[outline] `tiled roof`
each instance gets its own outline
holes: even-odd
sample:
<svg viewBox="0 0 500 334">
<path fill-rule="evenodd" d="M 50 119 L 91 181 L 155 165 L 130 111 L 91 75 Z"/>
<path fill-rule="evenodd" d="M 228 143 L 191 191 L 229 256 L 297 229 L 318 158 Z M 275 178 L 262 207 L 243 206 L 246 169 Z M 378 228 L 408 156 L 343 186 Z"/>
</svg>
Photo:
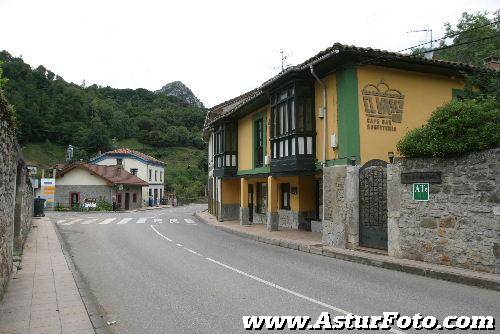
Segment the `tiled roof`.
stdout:
<svg viewBox="0 0 500 334">
<path fill-rule="evenodd" d="M 370 47 L 358 47 L 350 45 L 346 45 L 339 43 L 335 43 L 330 47 L 322 51 L 298 65 L 289 67 L 274 77 L 268 80 L 261 85 L 261 88 L 289 73 L 307 70 L 310 65 L 330 57 L 334 55 L 349 52 L 372 57 L 373 58 L 362 63 L 362 65 L 377 64 L 377 62 L 383 62 L 388 59 L 391 60 L 403 60 L 414 63 L 421 64 L 434 65 L 454 68 L 458 70 L 470 70 L 478 67 L 467 63 L 456 62 L 434 59 L 428 59 L 422 56 L 401 53 L 378 49 L 374 49 Z"/>
<path fill-rule="evenodd" d="M 147 161 L 153 162 L 164 165 L 165 163 L 153 157 L 148 155 L 141 152 L 126 148 L 121 148 L 106 152 L 99 156 L 110 155 L 119 155 L 123 154 L 128 155 L 132 155 Z"/>
<path fill-rule="evenodd" d="M 205 122 L 204 129 L 207 129 L 209 125 L 218 119 L 222 118 L 227 115 L 231 113 L 239 107 L 245 104 L 245 103 L 258 96 L 263 93 L 259 90 L 255 89 L 245 93 L 232 99 L 228 100 L 213 107 L 209 109 Z"/>
<path fill-rule="evenodd" d="M 68 166 L 56 176 L 59 178 L 64 176 L 67 173 L 76 168 L 81 168 L 85 169 L 102 178 L 108 182 L 114 185 L 120 184 L 127 185 L 148 186 L 149 184 L 138 177 L 126 171 L 121 167 L 117 165 L 110 166 L 89 164 L 85 163 L 77 163 Z"/>
</svg>

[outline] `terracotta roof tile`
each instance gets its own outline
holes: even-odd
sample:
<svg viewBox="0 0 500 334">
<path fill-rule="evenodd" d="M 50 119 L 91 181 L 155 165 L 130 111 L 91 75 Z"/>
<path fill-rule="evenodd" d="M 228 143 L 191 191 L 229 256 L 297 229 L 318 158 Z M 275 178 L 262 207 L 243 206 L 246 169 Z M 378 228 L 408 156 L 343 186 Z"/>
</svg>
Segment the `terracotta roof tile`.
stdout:
<svg viewBox="0 0 500 334">
<path fill-rule="evenodd" d="M 121 184 L 127 185 L 148 186 L 149 184 L 138 177 L 124 170 L 123 168 L 116 165 L 112 166 L 98 165 L 83 163 L 78 163 L 67 166 L 63 171 L 57 174 L 57 178 L 62 177 L 67 173 L 76 168 L 82 168 L 87 170 L 102 178 L 108 182 L 114 185 Z"/>
</svg>

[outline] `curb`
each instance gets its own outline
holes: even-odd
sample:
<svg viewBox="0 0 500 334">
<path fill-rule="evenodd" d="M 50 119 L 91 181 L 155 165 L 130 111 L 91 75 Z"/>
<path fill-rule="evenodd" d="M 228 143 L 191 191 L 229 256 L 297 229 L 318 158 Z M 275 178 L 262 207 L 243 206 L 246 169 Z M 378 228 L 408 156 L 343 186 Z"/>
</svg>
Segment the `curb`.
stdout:
<svg viewBox="0 0 500 334">
<path fill-rule="evenodd" d="M 201 222 L 223 231 L 260 242 L 291 249 L 346 261 L 353 262 L 396 271 L 437 279 L 499 291 L 500 291 L 500 275 L 478 273 L 471 271 L 463 272 L 464 269 L 448 268 L 433 264 L 427 264 L 418 261 L 394 259 L 386 256 L 367 253 L 359 254 L 351 250 L 318 245 L 305 245 L 287 240 L 258 236 L 247 232 L 237 231 L 222 225 L 214 225 L 208 222 L 205 218 L 201 217 L 199 211 L 194 214 Z M 499 277 L 483 277 L 487 275 L 494 275 Z"/>
</svg>

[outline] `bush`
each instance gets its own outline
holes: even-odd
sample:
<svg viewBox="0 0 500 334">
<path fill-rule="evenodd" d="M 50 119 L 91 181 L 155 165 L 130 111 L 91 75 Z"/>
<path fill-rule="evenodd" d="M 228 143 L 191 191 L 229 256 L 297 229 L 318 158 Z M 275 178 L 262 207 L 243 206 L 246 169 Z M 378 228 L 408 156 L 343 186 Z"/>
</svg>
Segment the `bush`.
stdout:
<svg viewBox="0 0 500 334">
<path fill-rule="evenodd" d="M 112 204 L 102 199 L 99 199 L 96 204 L 96 206 L 95 210 L 98 211 L 112 211 L 113 209 Z"/>
<path fill-rule="evenodd" d="M 435 110 L 428 122 L 420 128 L 415 129 L 406 134 L 397 144 L 397 148 L 400 154 L 407 157 L 441 157 L 466 154 L 464 153 L 498 147 L 500 143 L 500 105 L 494 98 L 490 99 L 453 101 Z"/>
</svg>

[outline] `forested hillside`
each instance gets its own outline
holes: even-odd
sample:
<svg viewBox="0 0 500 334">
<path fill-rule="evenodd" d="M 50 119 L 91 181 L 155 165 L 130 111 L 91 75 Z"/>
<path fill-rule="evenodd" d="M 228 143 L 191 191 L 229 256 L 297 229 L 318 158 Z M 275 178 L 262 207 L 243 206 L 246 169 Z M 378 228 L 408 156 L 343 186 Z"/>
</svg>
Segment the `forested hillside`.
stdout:
<svg viewBox="0 0 500 334">
<path fill-rule="evenodd" d="M 62 150 L 69 144 L 75 145 L 75 159 L 86 159 L 95 155 L 99 151 L 105 151 L 117 146 L 143 149 L 149 154 L 154 155 L 179 169 L 178 162 L 185 163 L 185 172 L 170 173 L 170 179 L 166 179 L 167 188 L 181 193 L 192 198 L 203 194 L 204 175 L 203 169 L 206 164 L 205 144 L 202 139 L 201 134 L 205 114 L 205 110 L 164 92 L 154 92 L 143 89 L 117 89 L 94 85 L 87 87 L 67 82 L 61 77 L 42 66 L 33 69 L 20 58 L 14 57 L 3 50 L 0 54 L 0 65 L 3 69 L 3 77 L 7 79 L 4 90 L 7 99 L 14 108 L 19 142 L 24 146 L 27 158 L 42 165 L 49 162 L 44 160 L 46 146 L 51 152 L 51 156 L 59 156 L 53 151 Z M 192 186 L 186 191 L 186 185 Z M 185 149 L 173 149 L 180 147 Z"/>
</svg>

